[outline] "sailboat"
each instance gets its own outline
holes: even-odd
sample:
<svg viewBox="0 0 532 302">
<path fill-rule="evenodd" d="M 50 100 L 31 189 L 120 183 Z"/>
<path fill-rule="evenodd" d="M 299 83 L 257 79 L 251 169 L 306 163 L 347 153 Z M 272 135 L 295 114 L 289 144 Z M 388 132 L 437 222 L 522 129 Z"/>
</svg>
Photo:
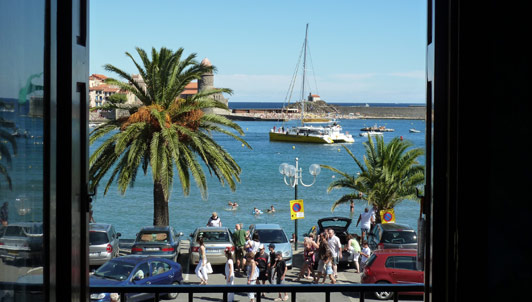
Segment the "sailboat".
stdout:
<svg viewBox="0 0 532 302">
<path fill-rule="evenodd" d="M 307 53 L 308 25 L 307 23 L 306 28 L 304 44 L 303 50 L 304 49 L 302 85 L 301 98 L 300 105 L 301 110 L 300 120 L 302 124 L 285 129 L 284 125 L 278 128 L 274 127 L 270 130 L 269 135 L 270 141 L 300 142 L 305 143 L 331 144 L 336 143 L 353 143 L 354 139 L 347 133 L 343 133 L 340 125 L 334 120 L 319 120 L 315 118 L 305 118 L 305 87 L 306 65 Z M 305 123 L 315 123 L 317 122 L 321 123 L 325 122 L 327 124 L 322 126 L 305 125 Z"/>
</svg>

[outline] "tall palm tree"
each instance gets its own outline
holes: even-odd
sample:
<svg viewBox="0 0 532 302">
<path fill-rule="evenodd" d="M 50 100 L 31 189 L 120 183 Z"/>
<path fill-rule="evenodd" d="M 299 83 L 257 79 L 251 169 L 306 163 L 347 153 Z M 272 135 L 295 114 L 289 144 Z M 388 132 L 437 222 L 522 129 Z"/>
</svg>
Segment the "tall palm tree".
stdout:
<svg viewBox="0 0 532 302">
<path fill-rule="evenodd" d="M 151 60 L 143 49 L 135 48 L 143 65 L 138 64 L 131 54 L 126 52 L 133 62 L 145 83 L 145 88 L 138 83 L 126 72 L 110 64 L 104 66 L 106 70 L 116 74 L 127 82 L 123 82 L 113 79 L 106 80 L 111 84 L 118 85 L 121 89 L 132 93 L 143 103 L 136 107 L 130 108 L 130 116 L 111 121 L 91 131 L 90 144 L 107 135 L 106 139 L 90 156 L 90 177 L 92 189 L 96 188 L 104 176 L 111 171 L 104 190 L 105 195 L 115 178 L 122 195 L 129 186 L 133 186 L 141 166 L 145 176 L 150 166 L 153 179 L 154 216 L 153 224 L 159 226 L 169 225 L 168 205 L 175 172 L 180 182 L 183 194 L 188 196 L 192 178 L 200 189 L 203 199 L 207 194 L 207 183 L 202 162 L 211 175 L 215 175 L 222 185 L 228 184 L 232 190 L 236 190 L 236 182 L 239 182 L 241 169 L 229 153 L 216 143 L 210 133 L 217 132 L 233 137 L 244 145 L 250 147 L 239 135 L 245 135 L 237 124 L 222 116 L 203 113 L 204 108 L 221 108 L 228 109 L 225 105 L 210 98 L 213 94 L 222 92 L 231 93 L 231 89 L 214 89 L 207 91 L 202 91 L 187 99 L 180 99 L 179 95 L 191 81 L 200 79 L 201 75 L 214 70 L 214 66 L 207 66 L 197 63 L 195 53 L 183 58 L 183 48 L 174 52 L 165 48 L 158 50 L 152 48 Z M 230 130 L 236 130 L 238 135 Z"/>
<path fill-rule="evenodd" d="M 368 141 L 363 144 L 366 151 L 362 164 L 347 147 L 343 147 L 355 162 L 360 172 L 356 174 L 351 174 L 326 165 L 321 166 L 343 176 L 328 185 L 328 192 L 334 189 L 349 189 L 353 191 L 344 195 L 332 204 L 332 212 L 339 205 L 354 200 L 367 203 L 377 207 L 377 213 L 382 210 L 392 209 L 405 199 L 417 199 L 416 188 L 424 182 L 424 166 L 418 163 L 417 158 L 425 153 L 422 148 L 408 149 L 414 145 L 410 142 L 395 138 L 385 145 L 382 137 L 377 136 L 374 144 L 372 137 L 368 135 Z M 380 221 L 379 214 L 376 221 Z"/>
</svg>

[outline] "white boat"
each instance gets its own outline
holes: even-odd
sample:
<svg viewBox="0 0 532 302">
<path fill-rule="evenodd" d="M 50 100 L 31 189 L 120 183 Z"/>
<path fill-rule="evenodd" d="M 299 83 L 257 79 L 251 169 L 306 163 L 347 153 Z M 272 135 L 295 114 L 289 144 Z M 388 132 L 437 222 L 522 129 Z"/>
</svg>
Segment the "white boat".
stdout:
<svg viewBox="0 0 532 302">
<path fill-rule="evenodd" d="M 408 132 L 413 133 L 419 133 L 422 131 L 412 128 L 408 130 L 410 131 Z"/>
<path fill-rule="evenodd" d="M 367 137 L 369 135 L 373 136 L 380 135 L 382 136 L 383 134 L 382 132 L 376 131 L 363 131 L 362 133 L 361 131 L 359 135 L 363 137 Z"/>
<path fill-rule="evenodd" d="M 334 121 L 317 117 L 313 117 L 309 118 L 305 117 L 305 94 L 306 56 L 307 51 L 308 23 L 306 29 L 304 44 L 303 75 L 302 74 L 301 108 L 300 125 L 285 129 L 284 125 L 278 128 L 273 127 L 270 131 L 269 136 L 270 141 L 283 141 L 290 142 L 313 143 L 327 144 L 338 143 L 353 143 L 354 139 L 347 133 L 343 133 L 341 126 Z M 304 124 L 306 123 L 327 123 L 327 125 L 319 126 L 309 126 Z M 294 81 L 293 81 L 290 86 L 292 90 L 294 86 Z"/>
</svg>

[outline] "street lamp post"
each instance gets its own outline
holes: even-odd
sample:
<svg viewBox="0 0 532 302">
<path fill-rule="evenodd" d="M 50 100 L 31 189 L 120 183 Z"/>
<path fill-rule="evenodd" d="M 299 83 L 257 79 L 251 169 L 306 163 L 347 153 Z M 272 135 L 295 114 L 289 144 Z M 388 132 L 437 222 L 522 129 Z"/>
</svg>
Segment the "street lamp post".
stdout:
<svg viewBox="0 0 532 302">
<path fill-rule="evenodd" d="M 321 171 L 321 167 L 317 164 L 312 164 L 309 168 L 309 173 L 314 177 L 312 183 L 308 184 L 303 183 L 302 178 L 302 170 L 298 164 L 298 159 L 296 156 L 295 162 L 296 160 L 295 166 L 286 163 L 282 163 L 279 167 L 279 171 L 283 176 L 285 184 L 289 186 L 294 188 L 295 195 L 294 199 L 297 200 L 298 198 L 298 184 L 308 187 L 312 186 L 315 182 L 317 177 Z M 298 232 L 298 219 L 294 220 L 295 225 L 295 229 L 294 248 L 297 252 Z"/>
</svg>

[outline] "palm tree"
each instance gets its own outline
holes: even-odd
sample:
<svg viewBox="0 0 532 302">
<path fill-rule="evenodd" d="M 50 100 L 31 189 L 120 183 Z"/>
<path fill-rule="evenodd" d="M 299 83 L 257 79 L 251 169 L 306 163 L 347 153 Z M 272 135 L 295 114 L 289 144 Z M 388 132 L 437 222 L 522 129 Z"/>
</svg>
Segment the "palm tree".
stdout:
<svg viewBox="0 0 532 302">
<path fill-rule="evenodd" d="M 9 175 L 8 170 L 12 163 L 11 151 L 10 153 L 7 142 L 12 145 L 13 155 L 17 155 L 17 146 L 16 141 L 13 135 L 7 131 L 2 128 L 15 128 L 13 123 L 11 121 L 5 120 L 0 117 L 0 173 L 3 177 L 7 183 L 9 190 L 12 190 L 12 181 Z M 7 166 L 1 162 L 5 160 Z"/>
<path fill-rule="evenodd" d="M 174 174 L 177 174 L 184 195 L 189 195 L 191 177 L 200 189 L 203 199 L 207 194 L 207 184 L 202 162 L 211 175 L 215 175 L 222 185 L 228 184 L 232 190 L 236 190 L 236 182 L 239 182 L 241 169 L 229 153 L 216 143 L 210 133 L 215 132 L 230 136 L 239 141 L 245 146 L 250 147 L 239 135 L 245 135 L 237 124 L 222 116 L 203 113 L 204 108 L 221 108 L 228 109 L 225 105 L 210 98 L 213 94 L 222 92 L 231 93 L 231 89 L 214 89 L 207 91 L 202 91 L 187 99 L 180 99 L 179 95 L 191 81 L 200 79 L 202 74 L 213 71 L 214 67 L 196 63 L 195 53 L 183 58 L 183 48 L 173 52 L 165 47 L 158 50 L 152 48 L 151 60 L 143 49 L 136 48 L 143 66 L 139 65 L 130 53 L 125 53 L 133 62 L 145 83 L 145 88 L 136 82 L 129 74 L 110 64 L 104 66 L 106 70 L 115 73 L 127 82 L 123 82 L 113 79 L 106 80 L 111 84 L 118 85 L 121 89 L 132 93 L 143 103 L 130 109 L 130 116 L 111 121 L 91 131 L 90 144 L 107 135 L 106 140 L 90 155 L 90 171 L 91 189 L 95 189 L 106 174 L 111 171 L 104 190 L 104 196 L 115 179 L 123 195 L 129 186 L 133 186 L 141 166 L 145 176 L 150 166 L 153 179 L 154 216 L 153 224 L 159 226 L 169 225 L 168 203 L 173 183 Z M 230 130 L 236 130 L 238 135 Z"/>
<path fill-rule="evenodd" d="M 328 187 L 328 192 L 334 189 L 346 188 L 353 191 L 340 197 L 332 206 L 332 212 L 340 204 L 355 200 L 362 202 L 366 200 L 368 204 L 375 206 L 378 214 L 381 210 L 392 209 L 405 199 L 417 199 L 416 188 L 424 182 L 424 166 L 418 163 L 417 158 L 425 153 L 422 148 L 408 149 L 414 145 L 410 142 L 395 138 L 385 145 L 382 137 L 377 136 L 374 144 L 373 139 L 368 135 L 368 142 L 364 143 L 366 153 L 361 163 L 345 145 L 344 148 L 353 159 L 360 170 L 355 176 L 326 165 L 321 166 L 337 173 L 343 177 L 330 183 Z M 376 220 L 380 221 L 379 214 Z"/>
</svg>

